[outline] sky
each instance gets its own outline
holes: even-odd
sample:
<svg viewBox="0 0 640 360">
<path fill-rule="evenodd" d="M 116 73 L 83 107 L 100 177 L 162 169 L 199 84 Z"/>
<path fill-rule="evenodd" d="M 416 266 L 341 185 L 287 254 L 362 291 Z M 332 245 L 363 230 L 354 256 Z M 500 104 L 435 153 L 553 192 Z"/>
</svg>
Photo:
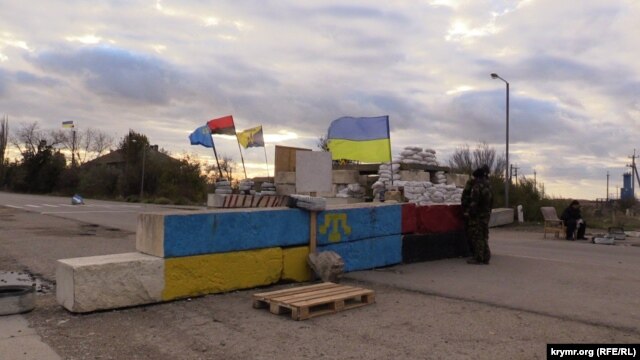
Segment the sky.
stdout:
<svg viewBox="0 0 640 360">
<path fill-rule="evenodd" d="M 524 0 L 516 1 L 466 0 L 319 1 L 291 0 L 184 0 L 22 1 L 0 0 L 0 115 L 8 114 L 11 129 L 37 121 L 42 129 L 60 129 L 62 121 L 73 120 L 79 130 L 89 127 L 105 131 L 120 140 L 131 128 L 175 155 L 192 154 L 205 162 L 213 162 L 212 149 L 190 145 L 187 135 L 210 119 L 233 114 L 237 130 L 263 125 L 272 174 L 274 145 L 314 148 L 332 121 L 343 116 L 390 116 L 392 154 L 397 155 L 406 145 L 436 149 L 438 160 L 443 164 L 458 147 L 485 142 L 504 155 L 506 132 L 506 83 L 489 75 L 496 72 L 510 84 L 509 157 L 519 173 L 544 184 L 546 194 L 558 197 L 587 199 L 606 198 L 606 175 L 610 174 L 609 194 L 615 195 L 636 146 L 640 129 L 640 2 L 633 0 Z M 249 176 L 266 176 L 264 149 L 251 148 L 243 152 Z M 217 151 L 240 162 L 238 146 L 234 138 L 214 136 Z"/>
</svg>

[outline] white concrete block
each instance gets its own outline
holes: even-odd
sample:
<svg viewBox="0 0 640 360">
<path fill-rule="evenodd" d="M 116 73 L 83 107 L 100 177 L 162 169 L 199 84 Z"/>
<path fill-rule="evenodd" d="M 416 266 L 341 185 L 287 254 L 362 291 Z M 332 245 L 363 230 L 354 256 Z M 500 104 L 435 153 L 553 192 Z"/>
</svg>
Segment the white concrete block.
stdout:
<svg viewBox="0 0 640 360">
<path fill-rule="evenodd" d="M 207 203 L 207 207 L 212 208 L 214 208 L 223 207 L 225 198 L 225 194 L 218 194 L 210 193 L 208 194 Z"/>
<path fill-rule="evenodd" d="M 58 260 L 56 272 L 57 291 L 56 295 L 58 303 L 71 312 L 87 312 L 124 307 L 158 302 L 162 301 L 162 292 L 164 288 L 164 259 L 139 253 L 124 253 L 111 255 L 87 257 Z"/>
<path fill-rule="evenodd" d="M 490 218 L 489 227 L 493 227 L 510 224 L 514 222 L 514 209 L 510 208 L 497 208 L 492 210 L 491 216 Z"/>
<path fill-rule="evenodd" d="M 463 174 L 453 174 L 447 173 L 446 176 L 446 183 L 455 185 L 457 187 L 464 187 L 466 183 L 469 179 L 469 175 Z"/>
<path fill-rule="evenodd" d="M 295 184 L 296 180 L 296 173 L 294 172 L 277 172 L 275 175 L 275 183 L 278 184 Z"/>
</svg>

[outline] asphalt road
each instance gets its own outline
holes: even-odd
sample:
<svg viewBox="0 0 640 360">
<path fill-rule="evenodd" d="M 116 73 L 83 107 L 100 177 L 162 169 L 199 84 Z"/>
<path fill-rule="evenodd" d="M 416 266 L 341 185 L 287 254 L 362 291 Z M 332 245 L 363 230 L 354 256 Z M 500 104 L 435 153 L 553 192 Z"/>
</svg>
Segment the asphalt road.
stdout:
<svg viewBox="0 0 640 360">
<path fill-rule="evenodd" d="M 205 207 L 163 205 L 96 200 L 92 199 L 84 199 L 84 205 L 71 205 L 71 197 L 66 197 L 20 194 L 0 192 L 0 206 L 64 218 L 102 226 L 135 232 L 137 224 L 137 214 L 144 212 L 150 212 L 176 210 L 201 210 Z"/>
<path fill-rule="evenodd" d="M 513 229 L 491 229 L 490 244 L 493 256 L 490 266 L 466 264 L 464 259 L 450 259 L 390 267 L 347 274 L 344 281 L 376 290 L 376 304 L 302 322 L 298 322 L 251 308 L 251 290 L 151 306 L 85 315 L 72 315 L 57 305 L 53 291 L 39 296 L 37 310 L 24 316 L 28 320 L 30 336 L 40 336 L 61 358 L 250 359 L 350 358 L 354 359 L 423 358 L 516 359 L 545 358 L 546 343 L 640 343 L 640 274 L 640 238 L 630 238 L 612 246 L 543 238 L 541 226 L 533 231 L 517 231 Z M 92 201 L 81 207 L 69 206 L 70 199 L 0 193 L 0 225 L 0 270 L 13 269 L 26 270 L 45 280 L 55 281 L 55 260 L 63 258 L 135 251 L 135 215 L 140 212 L 168 209 L 162 206 Z"/>
</svg>

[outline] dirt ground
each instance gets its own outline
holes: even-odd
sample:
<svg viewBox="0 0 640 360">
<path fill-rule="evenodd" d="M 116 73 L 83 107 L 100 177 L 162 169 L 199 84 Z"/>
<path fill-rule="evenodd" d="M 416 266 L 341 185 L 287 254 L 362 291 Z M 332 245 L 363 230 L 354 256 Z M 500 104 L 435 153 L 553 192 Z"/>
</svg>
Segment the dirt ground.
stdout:
<svg viewBox="0 0 640 360">
<path fill-rule="evenodd" d="M 392 359 L 546 359 L 546 343 L 612 342 L 640 342 L 640 334 L 631 330 L 617 329 L 470 301 L 455 299 L 388 286 L 345 279 L 344 283 L 372 289 L 376 292 L 376 304 L 304 321 L 293 321 L 288 315 L 275 315 L 264 309 L 252 309 L 251 295 L 258 289 L 207 296 L 174 302 L 80 315 L 69 313 L 55 302 L 55 259 L 134 251 L 134 234 L 11 209 L 0 209 L 0 270 L 29 271 L 53 287 L 38 294 L 36 310 L 24 315 L 42 337 L 63 359 Z M 300 285 L 286 284 L 267 288 L 273 290 Z"/>
</svg>

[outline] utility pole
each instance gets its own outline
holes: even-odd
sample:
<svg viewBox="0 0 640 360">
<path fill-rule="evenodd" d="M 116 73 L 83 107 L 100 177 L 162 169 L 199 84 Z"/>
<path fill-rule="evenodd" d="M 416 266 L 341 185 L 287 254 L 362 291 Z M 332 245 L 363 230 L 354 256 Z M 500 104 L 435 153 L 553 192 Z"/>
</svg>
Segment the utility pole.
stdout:
<svg viewBox="0 0 640 360">
<path fill-rule="evenodd" d="M 608 170 L 607 173 L 607 181 L 606 186 L 607 184 L 606 193 L 606 201 L 608 204 L 609 200 L 609 179 L 610 175 Z"/>
<path fill-rule="evenodd" d="M 536 174 L 537 174 L 535 169 L 533 170 L 534 178 L 534 188 L 537 192 L 537 183 Z"/>
<path fill-rule="evenodd" d="M 631 165 L 627 165 L 627 167 L 630 167 L 632 171 L 632 177 L 631 181 L 632 189 L 632 195 L 634 199 L 635 197 L 635 181 L 638 181 L 639 187 L 640 185 L 640 177 L 638 174 L 637 167 L 636 169 L 635 159 L 639 157 L 637 156 L 636 155 L 636 150 L 634 147 L 634 152 L 632 156 L 628 157 L 632 160 Z"/>
</svg>

